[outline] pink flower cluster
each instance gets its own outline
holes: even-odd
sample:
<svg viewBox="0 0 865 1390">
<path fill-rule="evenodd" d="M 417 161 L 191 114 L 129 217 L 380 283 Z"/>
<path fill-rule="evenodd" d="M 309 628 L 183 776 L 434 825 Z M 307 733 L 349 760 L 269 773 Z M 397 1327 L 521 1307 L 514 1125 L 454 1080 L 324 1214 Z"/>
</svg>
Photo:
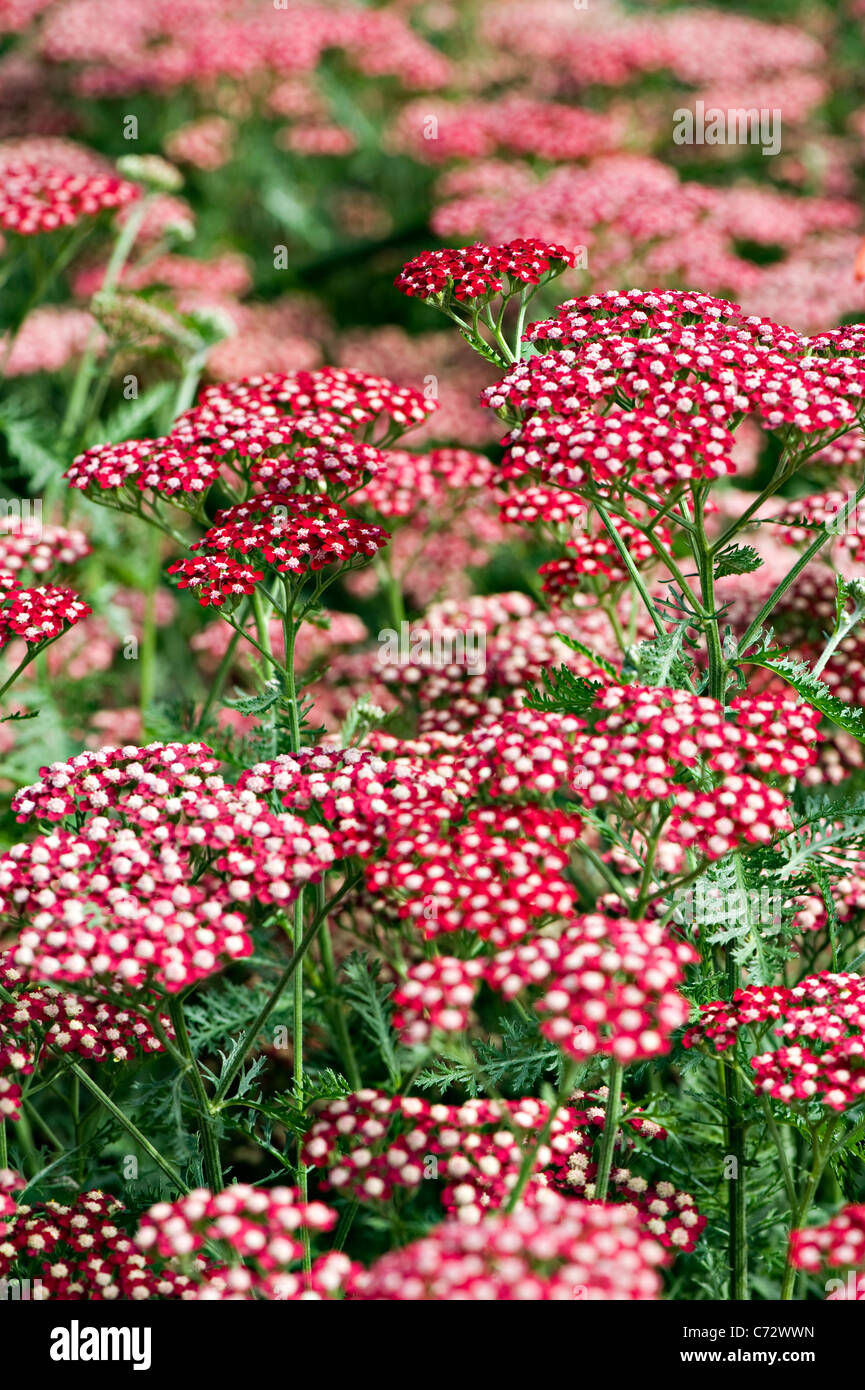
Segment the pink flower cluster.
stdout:
<svg viewBox="0 0 865 1390">
<path fill-rule="evenodd" d="M 818 1102 L 838 1112 L 858 1103 L 865 1094 L 865 981 L 857 975 L 822 972 L 791 988 L 776 986 L 737 990 L 730 1004 L 720 1001 L 701 1006 L 701 1020 L 683 1036 L 686 1048 L 707 1041 L 719 1052 L 733 1046 L 743 1025 L 762 1035 L 770 1022 L 780 1043 L 750 1059 L 758 1089 L 788 1104 Z"/>
<path fill-rule="evenodd" d="M 176 1265 L 155 1269 L 114 1218 L 124 1211 L 121 1201 L 96 1189 L 79 1195 L 67 1204 L 50 1201 L 31 1206 L 20 1204 L 7 1213 L 6 1223 L 0 1223 L 0 1276 L 6 1277 L 22 1268 L 33 1268 L 41 1283 L 40 1297 L 62 1301 L 138 1301 L 155 1298 L 188 1299 L 195 1287 L 195 1276 L 206 1268 L 205 1260 L 193 1265 L 190 1273 L 182 1272 Z"/>
<path fill-rule="evenodd" d="M 151 1260 L 154 1254 L 172 1262 L 200 1256 L 207 1244 L 226 1247 L 233 1261 L 223 1267 L 211 1266 L 193 1296 L 200 1299 L 243 1299 L 255 1297 L 276 1300 L 329 1297 L 337 1294 L 354 1270 L 350 1259 L 335 1252 L 321 1257 L 313 1265 L 310 1276 L 291 1269 L 304 1256 L 303 1233 L 314 1235 L 332 1230 L 338 1214 L 320 1202 L 302 1202 L 296 1189 L 285 1187 L 258 1188 L 238 1182 L 218 1193 L 199 1188 L 173 1203 L 163 1202 L 151 1207 L 141 1219 L 134 1243 Z"/>
<path fill-rule="evenodd" d="M 163 1044 L 145 1018 L 108 1000 L 29 985 L 22 972 L 0 956 L 0 984 L 15 997 L 12 1003 L 0 998 L 0 1117 L 18 1119 L 21 1092 L 14 1077 L 31 1074 L 44 1048 L 49 1047 L 97 1061 L 109 1059 L 119 1062 L 126 1061 L 141 1051 L 146 1054 L 162 1051 Z M 172 1035 L 170 1020 L 163 1015 L 159 1022 L 165 1034 Z"/>
<path fill-rule="evenodd" d="M 31 519 L 7 517 L 0 524 L 0 570 L 19 576 L 22 570 L 30 571 L 34 575 L 43 575 L 57 567 L 71 565 L 86 557 L 91 551 L 90 543 L 82 531 L 61 526 L 41 523 Z"/>
<path fill-rule="evenodd" d="M 494 956 L 485 970 L 485 979 L 509 1001 L 526 990 L 534 994 L 534 1008 L 541 1020 L 541 1032 L 579 1061 L 597 1053 L 611 1055 L 624 1064 L 668 1052 L 672 1034 L 687 1021 L 689 1008 L 677 987 L 684 981 L 683 966 L 697 962 L 696 952 L 685 943 L 675 942 L 659 924 L 648 921 L 632 922 L 593 914 L 578 918 L 556 939 L 541 937 Z"/>
<path fill-rule="evenodd" d="M 461 249 L 425 252 L 406 264 L 395 281 L 396 287 L 411 296 L 427 299 L 449 294 L 461 301 L 484 299 L 499 292 L 511 296 L 527 285 L 539 285 L 548 274 L 558 274 L 572 263 L 572 253 L 562 246 L 551 245 L 532 239 L 525 239 L 494 247 L 479 244 Z"/>
<path fill-rule="evenodd" d="M 71 590 L 53 585 L 44 585 L 30 589 L 19 587 L 13 574 L 8 571 L 0 571 L 0 649 L 15 637 L 23 639 L 26 644 L 34 647 L 58 637 L 67 626 L 72 626 L 92 611 L 89 606 Z"/>
<path fill-rule="evenodd" d="M 290 905 L 302 885 L 320 880 L 337 855 L 330 832 L 290 814 L 275 814 L 252 794 L 188 770 L 188 750 L 157 746 L 142 750 L 108 750 L 79 756 L 68 771 L 49 769 L 44 782 L 16 798 L 16 812 L 22 820 L 37 812 L 59 819 L 83 802 L 94 809 L 75 831 L 60 829 L 12 847 L 0 861 L 0 919 L 19 931 L 13 960 L 30 979 L 75 981 L 108 975 L 133 988 L 154 981 L 171 993 L 216 971 L 224 960 L 240 959 L 252 953 L 245 914 L 261 904 Z M 105 813 L 115 808 L 123 819 Z"/>
<path fill-rule="evenodd" d="M 45 167 L 35 163 L 5 166 L 0 191 L 0 226 L 5 230 L 28 236 L 73 226 L 84 217 L 93 217 L 105 210 L 124 207 L 140 195 L 136 185 L 115 177 L 71 173 L 64 169 Z"/>
<path fill-rule="evenodd" d="M 449 1220 L 422 1239 L 379 1258 L 357 1281 L 356 1298 L 383 1301 L 507 1301 L 640 1300 L 657 1298 L 661 1292 L 658 1268 L 666 1259 L 661 1245 L 641 1233 L 634 1216 L 620 1207 L 571 1202 L 549 1191 L 535 1205 L 523 1207 L 511 1215 L 491 1214 L 476 1226 Z"/>
<path fill-rule="evenodd" d="M 865 1205 L 847 1205 L 823 1226 L 805 1228 L 792 1231 L 790 1238 L 790 1261 L 795 1267 L 815 1272 L 823 1268 L 862 1268 L 865 1264 Z M 861 1296 L 861 1286 L 857 1291 L 857 1297 Z"/>
<path fill-rule="evenodd" d="M 280 573 L 302 574 L 310 570 L 315 571 L 332 564 L 348 564 L 357 559 L 368 559 L 386 544 L 389 537 L 383 529 L 349 517 L 339 505 L 311 495 L 274 492 L 258 495 L 246 502 L 217 513 L 215 523 L 191 549 L 203 552 L 199 566 L 198 580 L 217 587 L 223 572 L 220 556 L 230 549 L 244 555 L 253 554 Z M 246 580 L 251 572 L 246 566 Z"/>
</svg>

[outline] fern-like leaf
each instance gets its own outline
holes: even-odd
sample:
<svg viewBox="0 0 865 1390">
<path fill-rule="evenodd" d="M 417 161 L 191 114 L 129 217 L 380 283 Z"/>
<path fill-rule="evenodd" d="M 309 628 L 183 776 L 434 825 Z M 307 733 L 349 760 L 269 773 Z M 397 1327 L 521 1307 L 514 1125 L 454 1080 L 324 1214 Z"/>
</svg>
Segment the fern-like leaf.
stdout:
<svg viewBox="0 0 865 1390">
<path fill-rule="evenodd" d="M 790 684 L 804 700 L 823 714 L 840 728 L 865 742 L 865 711 L 860 707 L 850 705 L 833 694 L 827 685 L 812 673 L 809 667 L 803 662 L 791 659 L 782 651 L 777 649 L 769 651 L 763 650 L 748 654 L 744 659 L 746 664 L 756 665 L 774 673 Z"/>
</svg>

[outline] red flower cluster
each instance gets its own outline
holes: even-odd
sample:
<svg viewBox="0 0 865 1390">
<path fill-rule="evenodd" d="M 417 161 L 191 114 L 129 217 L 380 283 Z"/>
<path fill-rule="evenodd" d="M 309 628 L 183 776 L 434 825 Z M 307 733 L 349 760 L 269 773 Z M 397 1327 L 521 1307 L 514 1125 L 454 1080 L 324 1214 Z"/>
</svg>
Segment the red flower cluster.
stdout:
<svg viewBox="0 0 865 1390">
<path fill-rule="evenodd" d="M 650 921 L 634 922 L 593 914 L 576 919 L 558 939 L 540 937 L 491 958 L 483 977 L 508 1000 L 525 990 L 542 991 L 535 996 L 534 1007 L 541 1019 L 541 1032 L 579 1060 L 598 1053 L 612 1055 L 622 1064 L 668 1052 L 670 1036 L 688 1020 L 688 1004 L 675 988 L 684 980 L 682 967 L 699 959 L 689 945 L 675 942 L 659 924 Z"/>
<path fill-rule="evenodd" d="M 382 1256 L 358 1279 L 356 1296 L 365 1300 L 436 1301 L 547 1301 L 653 1299 L 661 1294 L 657 1267 L 665 1262 L 661 1245 L 641 1233 L 634 1217 L 620 1207 L 570 1202 L 550 1191 L 532 1207 L 526 1206 L 508 1216 L 493 1214 L 475 1226 L 451 1219 L 417 1242 Z"/>
<path fill-rule="evenodd" d="M 393 992 L 392 999 L 396 1009 L 392 1018 L 393 1025 L 406 1045 L 426 1042 L 434 1029 L 446 1032 L 457 1032 L 466 1029 L 478 981 L 484 973 L 485 962 L 479 958 L 464 960 L 449 956 L 437 956 L 411 967 L 405 980 Z"/>
<path fill-rule="evenodd" d="M 330 446 L 320 444 L 306 446 L 287 458 L 258 457 L 250 469 L 251 481 L 260 484 L 269 492 L 287 492 L 313 490 L 319 485 L 331 495 L 336 493 L 341 496 L 354 491 L 373 476 L 387 469 L 391 456 L 370 445 L 348 442 L 339 442 Z"/>
<path fill-rule="evenodd" d="M 71 590 L 51 585 L 28 589 L 18 587 L 13 575 L 7 572 L 0 572 L 0 649 L 15 637 L 22 638 L 28 646 L 35 646 L 58 637 L 66 626 L 72 626 L 91 612 L 90 607 Z"/>
<path fill-rule="evenodd" d="M 252 951 L 242 911 L 243 904 L 267 903 L 288 906 L 304 884 L 318 881 L 337 856 L 331 835 L 320 825 L 308 826 L 295 815 L 276 814 L 251 794 L 187 772 L 182 753 L 177 767 L 166 759 L 165 778 L 158 775 L 160 744 L 148 767 L 124 751 L 99 772 L 99 755 L 85 755 L 69 777 L 53 775 L 17 802 L 18 817 L 45 810 L 57 818 L 82 801 L 122 811 L 123 822 L 102 814 L 88 817 L 78 831 L 61 830 L 12 847 L 0 862 L 0 920 L 20 930 L 13 960 L 30 978 L 77 980 L 110 975 L 135 988 L 152 979 L 171 993 L 216 971 L 224 959 L 241 959 Z"/>
<path fill-rule="evenodd" d="M 796 1267 L 814 1272 L 824 1267 L 835 1268 L 860 1268 L 865 1266 L 865 1205 L 851 1205 L 845 1207 L 823 1226 L 799 1229 L 790 1233 L 790 1262 Z"/>
<path fill-rule="evenodd" d="M 587 516 L 587 504 L 577 497 L 563 492 L 556 488 L 537 486 L 529 486 L 508 495 L 500 507 L 501 521 L 525 525 L 543 523 L 556 526 L 584 524 Z"/>
<path fill-rule="evenodd" d="M 317 1117 L 304 1140 L 303 1161 L 327 1171 L 327 1184 L 334 1190 L 347 1191 L 360 1200 L 388 1200 L 396 1188 L 417 1189 L 426 1179 L 441 1179 L 446 1183 L 441 1197 L 446 1207 L 456 1209 L 465 1220 L 476 1219 L 480 1207 L 503 1205 L 517 1180 L 526 1146 L 533 1144 L 549 1119 L 549 1106 L 533 1097 L 512 1101 L 469 1100 L 460 1106 L 431 1103 L 419 1097 L 389 1096 L 369 1088 L 328 1104 Z M 549 1139 L 538 1151 L 538 1163 L 543 1168 L 556 1156 L 562 1163 L 578 1148 L 580 1136 L 568 1132 L 572 1126 L 571 1111 L 562 1107 L 552 1120 Z"/>
<path fill-rule="evenodd" d="M 476 1224 L 487 1211 L 504 1207 L 519 1176 L 526 1149 L 534 1147 L 549 1118 L 549 1106 L 531 1097 L 512 1101 L 469 1100 L 459 1106 L 430 1103 L 418 1097 L 389 1097 L 369 1089 L 327 1104 L 304 1139 L 303 1158 L 310 1166 L 325 1170 L 327 1185 L 360 1201 L 389 1201 L 398 1189 L 418 1190 L 425 1181 L 442 1182 L 441 1199 L 446 1210 L 466 1224 Z M 571 1102 L 555 1113 L 547 1137 L 536 1153 L 538 1172 L 523 1192 L 522 1206 L 542 1205 L 553 1185 L 565 1195 L 593 1199 L 591 1154 L 604 1120 L 604 1108 L 576 1109 Z M 679 1193 L 668 1183 L 653 1185 L 622 1167 L 613 1173 L 612 1198 L 623 1201 L 647 1233 L 656 1237 L 667 1249 L 691 1250 L 705 1223 L 688 1194 Z M 638 1113 L 630 1117 L 626 1126 L 646 1137 L 666 1137 L 663 1129 Z"/>
<path fill-rule="evenodd" d="M 591 731 L 577 737 L 574 757 L 581 770 L 574 789 L 591 803 L 656 801 L 673 796 L 676 801 L 664 828 L 665 840 L 699 849 L 708 858 L 717 859 L 741 842 L 767 843 L 776 831 L 789 826 L 788 804 L 783 794 L 744 771 L 751 767 L 763 775 L 797 776 L 815 760 L 819 712 L 776 696 L 736 696 L 726 709 L 717 701 L 681 690 L 610 686 L 601 689 L 588 716 L 593 721 Z M 700 765 L 724 778 L 716 788 L 688 785 Z"/>
<path fill-rule="evenodd" d="M 4 166 L 0 191 L 0 228 L 22 235 L 33 235 L 72 226 L 84 217 L 92 217 L 107 209 L 115 209 L 127 205 L 140 195 L 136 185 L 115 177 L 73 173 L 63 169 L 46 167 L 38 164 L 12 164 Z"/>
<path fill-rule="evenodd" d="M 566 542 L 566 549 L 572 553 L 568 557 L 548 562 L 539 567 L 538 573 L 544 578 L 543 591 L 558 599 L 567 594 L 579 585 L 583 576 L 600 576 L 615 584 L 629 578 L 615 543 L 605 531 L 594 536 L 582 535 Z M 637 567 L 658 559 L 653 543 L 635 526 L 628 522 L 617 520 L 616 529 Z M 671 537 L 667 528 L 659 525 L 654 528 L 655 541 L 669 547 Z"/>
<path fill-rule="evenodd" d="M 677 1190 L 669 1181 L 652 1182 L 628 1167 L 614 1166 L 611 1171 L 608 1200 L 619 1203 L 636 1216 L 644 1232 L 658 1240 L 665 1249 L 685 1254 L 693 1250 L 706 1223 L 706 1217 L 698 1211 L 691 1195 Z M 536 1181 L 547 1182 L 558 1191 L 589 1201 L 594 1200 L 597 1165 L 591 1160 L 598 1132 L 605 1122 L 606 1110 L 598 1101 L 606 1102 L 607 1092 L 605 1087 L 595 1098 L 578 1091 L 571 1099 L 571 1103 L 586 1099 L 589 1103 L 585 1110 L 572 1110 L 574 1129 L 569 1132 L 568 1139 L 578 1138 L 581 1145 L 564 1160 L 556 1153 L 550 1166 Z M 643 1138 L 663 1140 L 668 1136 L 663 1128 L 637 1111 L 626 1118 L 617 1143 L 617 1151 L 620 1155 L 629 1145 L 628 1131 L 633 1130 Z M 623 1098 L 624 1108 L 630 1112 L 632 1106 Z"/>
<path fill-rule="evenodd" d="M 774 1031 L 781 1044 L 752 1058 L 751 1063 L 758 1088 L 787 1104 L 818 1102 L 838 1111 L 858 1103 L 865 1094 L 865 981 L 857 975 L 822 972 L 793 987 L 759 987 L 736 991 L 730 1004 L 719 1001 L 702 1006 L 700 1022 L 686 1032 L 683 1042 L 688 1048 L 708 1039 L 718 1052 L 734 1045 L 740 1028 L 746 1025 L 761 1036 L 767 1023 L 776 1023 Z"/>
<path fill-rule="evenodd" d="M 369 558 L 385 545 L 390 536 L 381 528 L 348 517 L 339 505 L 311 495 L 274 492 L 260 495 L 217 514 L 216 523 L 189 548 L 206 552 L 234 550 L 243 555 L 253 553 L 278 571 L 298 574 L 319 570 L 331 564 L 349 564 L 357 558 Z"/>
<path fill-rule="evenodd" d="M 152 491 L 170 497 L 186 494 L 196 495 L 205 492 L 218 476 L 218 462 L 208 446 L 169 436 L 165 438 L 95 446 L 75 458 L 64 475 L 70 487 L 82 490 L 94 488 L 104 491 L 117 490 L 133 483 L 141 491 Z"/>
<path fill-rule="evenodd" d="M 61 1301 L 139 1301 L 153 1298 L 182 1299 L 190 1297 L 195 1287 L 195 1277 L 207 1268 L 205 1261 L 195 1262 L 189 1274 L 169 1265 L 156 1270 L 114 1219 L 124 1208 L 117 1199 L 97 1190 L 83 1193 L 67 1205 L 51 1201 L 32 1206 L 19 1204 L 8 1215 L 0 1245 L 0 1276 L 8 1277 L 15 1271 L 33 1269 L 41 1284 L 35 1286 L 34 1296 Z"/>
<path fill-rule="evenodd" d="M 566 487 L 610 489 L 632 479 L 655 497 L 660 486 L 733 472 L 729 417 L 738 413 L 754 413 L 769 430 L 788 428 L 808 438 L 855 424 L 857 404 L 865 382 L 865 368 L 858 353 L 846 357 L 849 341 L 828 334 L 811 341 L 768 320 L 745 316 L 729 301 L 684 292 L 635 290 L 592 295 L 562 304 L 553 319 L 532 325 L 526 335 L 542 352 L 513 367 L 498 384 L 484 392 L 487 406 L 516 409 L 523 421 L 511 433 L 507 464 L 512 473 L 531 470 Z"/>
<path fill-rule="evenodd" d="M 13 1077 L 32 1073 L 43 1047 L 52 1047 L 96 1061 L 108 1059 L 121 1062 L 128 1060 L 140 1050 L 146 1053 L 162 1051 L 162 1044 L 146 1019 L 107 1000 L 28 985 L 21 971 L 8 962 L 8 956 L 0 959 L 0 984 L 16 997 L 12 1003 L 0 999 L 0 1117 L 17 1119 L 21 1091 Z M 170 1020 L 164 1015 L 159 1020 L 166 1033 L 172 1035 Z"/>
<path fill-rule="evenodd" d="M 194 559 L 178 560 L 169 567 L 167 573 L 172 575 L 179 574 L 178 589 L 190 588 L 195 592 L 202 606 L 221 607 L 228 601 L 252 593 L 257 583 L 264 579 L 264 573 L 240 562 L 213 556 L 204 556 Z"/>
<path fill-rule="evenodd" d="M 368 443 L 373 432 L 380 430 L 383 436 L 422 423 L 438 404 L 413 388 L 398 387 L 390 380 L 347 368 L 326 367 L 312 371 L 270 374 L 205 387 L 196 406 L 179 417 L 172 432 L 175 437 L 210 441 L 219 452 L 255 457 L 274 448 L 318 442 L 331 446 L 350 432 L 363 431 Z"/>
<path fill-rule="evenodd" d="M 525 285 L 538 285 L 549 274 L 558 274 L 574 262 L 572 254 L 562 246 L 554 246 L 532 239 L 514 241 L 502 246 L 490 247 L 480 243 L 456 250 L 440 250 L 423 253 L 406 264 L 394 282 L 397 288 L 411 296 L 427 299 L 451 293 L 460 301 L 486 298 L 496 293 L 515 294 Z"/>
<path fill-rule="evenodd" d="M 111 975 L 128 987 L 141 986 L 151 977 L 173 992 L 218 970 L 222 958 L 237 959 L 250 954 L 253 947 L 227 888 L 206 875 L 193 884 L 195 876 L 188 854 L 169 844 L 157 846 L 129 829 L 114 829 L 93 820 L 81 836 L 62 830 L 25 845 L 14 846 L 0 862 L 0 921 L 20 929 L 13 959 L 29 978 L 74 981 Z"/>
<path fill-rule="evenodd" d="M 118 749 L 107 747 L 81 753 L 66 762 L 57 762 L 40 769 L 40 781 L 17 792 L 11 804 L 18 821 L 35 820 L 57 822 L 77 812 L 104 814 L 114 807 L 128 819 L 137 816 L 143 821 L 159 819 L 162 809 L 172 812 L 206 788 L 210 792 L 222 789 L 223 779 L 217 776 L 221 764 L 207 745 L 154 742 L 143 749 L 133 745 Z"/>
<path fill-rule="evenodd" d="M 420 758 L 401 755 L 388 762 L 368 749 L 320 747 L 280 756 L 240 774 L 237 790 L 262 796 L 272 791 L 282 795 L 284 806 L 301 813 L 312 807 L 319 809 L 330 825 L 341 854 L 371 857 L 394 833 L 412 835 L 417 829 L 432 828 L 458 814 L 461 803 L 469 793 L 470 783 L 456 776 L 449 764 L 424 763 Z"/>
<path fill-rule="evenodd" d="M 548 920 L 565 916 L 574 909 L 576 899 L 574 887 L 565 877 L 569 849 L 579 832 L 580 820 L 543 807 L 473 807 L 464 826 L 453 827 L 447 835 L 437 828 L 391 835 L 380 859 L 366 866 L 367 891 L 395 904 L 400 918 L 420 924 L 427 939 L 463 929 L 501 946 L 522 938 Z"/>
<path fill-rule="evenodd" d="M 167 1261 L 186 1260 L 202 1251 L 207 1243 L 222 1245 L 243 1262 L 208 1268 L 203 1281 L 192 1297 L 230 1299 L 257 1297 L 275 1300 L 334 1296 L 354 1269 L 349 1259 L 334 1252 L 317 1260 L 309 1277 L 290 1269 L 304 1256 L 300 1232 L 315 1234 L 332 1230 L 338 1214 L 319 1202 L 303 1202 L 295 1188 L 280 1187 L 260 1188 L 238 1183 L 218 1193 L 199 1188 L 173 1203 L 160 1202 L 143 1215 L 134 1243 L 152 1259 L 153 1252 Z"/>
</svg>

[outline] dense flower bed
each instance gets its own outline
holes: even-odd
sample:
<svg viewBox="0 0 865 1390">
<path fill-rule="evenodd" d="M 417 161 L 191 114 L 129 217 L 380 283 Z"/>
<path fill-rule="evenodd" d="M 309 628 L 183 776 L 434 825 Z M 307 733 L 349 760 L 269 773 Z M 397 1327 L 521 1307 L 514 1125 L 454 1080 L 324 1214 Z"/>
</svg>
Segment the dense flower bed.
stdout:
<svg viewBox="0 0 865 1390">
<path fill-rule="evenodd" d="M 0 0 L 0 1277 L 31 1280 L 52 1300 L 805 1300 L 864 1296 L 865 961 L 865 504 L 865 252 L 861 251 L 865 114 L 851 56 L 865 58 L 861 3 L 726 7 L 569 0 L 155 0 L 117 15 L 109 0 Z"/>
</svg>

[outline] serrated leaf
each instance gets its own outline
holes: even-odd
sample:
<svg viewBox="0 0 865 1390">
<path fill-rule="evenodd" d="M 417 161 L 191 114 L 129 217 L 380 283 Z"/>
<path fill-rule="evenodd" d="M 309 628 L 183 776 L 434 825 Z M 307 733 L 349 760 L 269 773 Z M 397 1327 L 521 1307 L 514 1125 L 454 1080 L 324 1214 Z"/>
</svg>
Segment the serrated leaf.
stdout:
<svg viewBox="0 0 865 1390">
<path fill-rule="evenodd" d="M 460 334 L 478 355 L 500 368 L 506 365 L 503 360 L 502 356 L 477 334 L 468 329 L 459 328 Z"/>
<path fill-rule="evenodd" d="M 690 623 L 684 619 L 670 632 L 642 642 L 635 649 L 631 657 L 640 684 L 656 687 L 687 688 L 691 674 L 690 664 L 683 654 L 685 635 Z"/>
<path fill-rule="evenodd" d="M 351 1006 L 368 1038 L 377 1048 L 387 1068 L 392 1083 L 398 1086 L 401 1073 L 396 1053 L 396 1039 L 391 1023 L 392 1010 L 390 1001 L 393 985 L 378 983 L 382 963 L 360 952 L 354 952 L 341 964 L 345 982 L 340 992 Z"/>
<path fill-rule="evenodd" d="M 752 572 L 762 566 L 763 561 L 756 550 L 750 546 L 732 545 L 718 553 L 714 571 L 715 580 L 730 575 L 739 575 Z"/>
<path fill-rule="evenodd" d="M 795 689 L 806 702 L 826 716 L 840 728 L 865 742 L 865 710 L 848 704 L 836 696 L 831 691 L 810 669 L 805 663 L 788 658 L 781 650 L 769 651 L 764 650 L 749 654 L 743 658 L 745 663 L 759 666 L 778 675 Z"/>
<path fill-rule="evenodd" d="M 580 714 L 591 707 L 599 690 L 603 688 L 601 683 L 576 675 L 566 665 L 541 672 L 545 694 L 536 685 L 528 684 L 524 703 L 526 707 L 537 710 L 570 714 Z"/>
<path fill-rule="evenodd" d="M 614 680 L 619 681 L 620 673 L 610 661 L 596 653 L 589 647 L 575 638 L 558 631 L 555 634 L 556 639 L 572 650 L 584 656 Z"/>
<path fill-rule="evenodd" d="M 260 694 L 230 699 L 225 699 L 224 703 L 244 715 L 260 715 L 272 708 L 281 699 L 281 690 L 277 688 L 271 688 Z"/>
</svg>

